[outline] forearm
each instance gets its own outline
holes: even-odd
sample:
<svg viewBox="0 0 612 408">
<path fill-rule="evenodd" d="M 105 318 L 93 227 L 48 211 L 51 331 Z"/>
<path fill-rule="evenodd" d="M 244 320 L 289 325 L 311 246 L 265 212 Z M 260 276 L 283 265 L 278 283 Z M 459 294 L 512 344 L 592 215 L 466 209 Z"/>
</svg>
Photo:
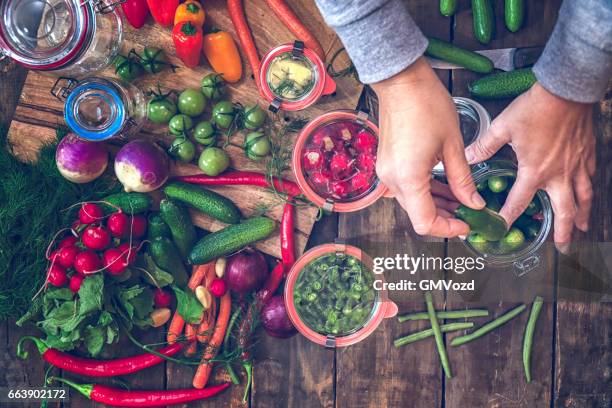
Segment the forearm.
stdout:
<svg viewBox="0 0 612 408">
<path fill-rule="evenodd" d="M 358 72 L 362 83 L 375 83 L 389 78 L 404 70 L 420 57 L 424 52 L 427 46 L 427 40 L 416 25 L 400 0 L 317 0 L 317 4 L 323 15 L 328 25 L 334 29 L 342 41 Z"/>
<path fill-rule="evenodd" d="M 534 67 L 534 71 L 539 82 L 550 92 L 565 99 L 577 102 L 592 103 L 601 99 L 604 95 L 608 81 L 612 76 L 612 3 L 608 0 L 565 0 L 559 13 L 558 21 L 542 55 Z"/>
</svg>

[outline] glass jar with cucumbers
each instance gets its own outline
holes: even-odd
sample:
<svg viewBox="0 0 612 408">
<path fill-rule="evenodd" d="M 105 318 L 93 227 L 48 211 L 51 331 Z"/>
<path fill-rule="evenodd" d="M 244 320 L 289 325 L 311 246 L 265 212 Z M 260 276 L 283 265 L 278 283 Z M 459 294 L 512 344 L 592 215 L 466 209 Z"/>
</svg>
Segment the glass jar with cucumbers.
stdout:
<svg viewBox="0 0 612 408">
<path fill-rule="evenodd" d="M 478 190 L 485 200 L 487 204 L 483 210 L 477 211 L 461 205 L 455 212 L 456 216 L 470 225 L 471 232 L 464 242 L 471 251 L 485 259 L 488 265 L 496 267 L 505 267 L 512 266 L 516 275 L 522 276 L 540 264 L 540 250 L 551 230 L 553 213 L 550 201 L 546 193 L 542 191 L 538 191 L 527 208 L 512 225 L 508 226 L 503 218 L 498 215 L 516 178 L 516 166 L 513 162 L 504 160 L 492 160 L 473 167 L 473 178 Z"/>
</svg>

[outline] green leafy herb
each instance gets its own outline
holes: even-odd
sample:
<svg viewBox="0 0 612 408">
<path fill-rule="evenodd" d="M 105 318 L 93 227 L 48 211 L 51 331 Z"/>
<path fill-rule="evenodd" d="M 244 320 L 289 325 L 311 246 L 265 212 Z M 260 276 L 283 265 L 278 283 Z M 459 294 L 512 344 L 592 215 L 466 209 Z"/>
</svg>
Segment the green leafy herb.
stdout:
<svg viewBox="0 0 612 408">
<path fill-rule="evenodd" d="M 198 300 L 193 292 L 189 291 L 183 291 L 175 285 L 171 285 L 172 288 L 176 296 L 177 302 L 177 313 L 188 323 L 199 323 L 203 311 L 203 306 Z"/>
<path fill-rule="evenodd" d="M 168 286 L 174 282 L 173 275 L 156 265 L 152 258 L 149 254 L 145 254 L 143 258 L 145 263 L 146 273 L 143 274 L 145 281 L 155 286 L 162 287 Z"/>
<path fill-rule="evenodd" d="M 103 296 L 104 278 L 102 274 L 96 274 L 85 279 L 84 279 L 78 292 L 80 301 L 79 314 L 84 315 L 94 311 L 101 310 L 103 305 Z"/>
</svg>

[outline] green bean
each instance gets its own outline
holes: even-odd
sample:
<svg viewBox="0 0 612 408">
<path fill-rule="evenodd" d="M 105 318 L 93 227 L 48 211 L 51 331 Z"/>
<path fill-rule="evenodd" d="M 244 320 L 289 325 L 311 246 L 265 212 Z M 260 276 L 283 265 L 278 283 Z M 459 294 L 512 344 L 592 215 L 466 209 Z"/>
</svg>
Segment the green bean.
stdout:
<svg viewBox="0 0 612 408">
<path fill-rule="evenodd" d="M 488 310 L 484 309 L 468 309 L 464 310 L 440 311 L 435 312 L 438 319 L 457 319 L 462 318 L 481 317 L 485 317 L 489 315 Z M 429 315 L 425 312 L 417 312 L 414 313 L 398 316 L 398 320 L 400 323 L 408 321 L 423 320 L 429 320 Z"/>
<path fill-rule="evenodd" d="M 543 305 L 543 301 L 542 297 L 538 296 L 534 300 L 532 306 L 526 327 L 523 342 L 523 349 L 522 353 L 525 376 L 528 383 L 531 382 L 531 376 L 530 363 L 534 333 L 538 317 L 541 311 Z"/>
<path fill-rule="evenodd" d="M 433 329 L 427 329 L 422 331 L 411 334 L 394 340 L 394 346 L 398 348 L 405 345 L 433 336 Z M 461 322 L 457 323 L 451 323 L 439 326 L 442 332 L 448 332 L 468 329 L 474 326 L 474 322 Z"/>
<path fill-rule="evenodd" d="M 525 310 L 526 306 L 522 304 L 494 320 L 487 323 L 470 333 L 466 335 L 454 338 L 451 342 L 451 346 L 458 346 L 474 340 L 484 335 L 501 326 L 509 321 L 518 315 Z"/>
<path fill-rule="evenodd" d="M 452 375 L 441 331 L 434 307 L 431 293 L 426 291 L 425 295 L 425 299 L 428 313 L 433 332 L 435 339 L 438 352 L 442 366 L 446 377 L 450 379 Z"/>
</svg>

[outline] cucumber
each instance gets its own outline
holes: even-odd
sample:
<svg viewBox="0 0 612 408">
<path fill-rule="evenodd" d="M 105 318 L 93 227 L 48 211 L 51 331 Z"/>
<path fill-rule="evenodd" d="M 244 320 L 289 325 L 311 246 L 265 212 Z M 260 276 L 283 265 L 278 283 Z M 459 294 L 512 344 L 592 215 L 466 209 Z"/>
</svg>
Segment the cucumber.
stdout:
<svg viewBox="0 0 612 408">
<path fill-rule="evenodd" d="M 470 227 L 471 231 L 475 232 L 481 235 L 488 241 L 498 241 L 503 238 L 508 230 L 505 220 L 495 212 L 485 207 L 481 210 L 474 210 L 461 204 L 455 211 L 455 215 L 460 219 L 466 222 Z"/>
<path fill-rule="evenodd" d="M 175 283 L 180 287 L 186 287 L 189 277 L 177 248 L 173 241 L 166 237 L 157 237 L 151 241 L 149 248 L 149 252 L 153 260 L 157 266 L 173 275 Z"/>
<path fill-rule="evenodd" d="M 491 41 L 493 34 L 494 24 L 493 7 L 490 0 L 472 0 L 473 26 L 474 36 L 480 43 L 487 44 Z"/>
<path fill-rule="evenodd" d="M 481 181 L 476 184 L 477 190 L 480 192 L 482 192 L 486 190 L 488 186 L 486 181 Z"/>
<path fill-rule="evenodd" d="M 164 187 L 164 191 L 167 197 L 181 201 L 198 210 L 216 219 L 229 224 L 235 224 L 240 222 L 241 217 L 240 210 L 232 201 L 217 193 L 198 186 L 180 182 L 170 182 Z"/>
<path fill-rule="evenodd" d="M 189 263 L 194 265 L 203 264 L 221 256 L 227 255 L 240 250 L 250 244 L 265 238 L 271 234 L 276 228 L 276 222 L 266 217 L 254 217 L 246 220 L 239 224 L 229 226 L 223 229 L 205 236 L 195 245 L 188 258 Z"/>
<path fill-rule="evenodd" d="M 469 85 L 469 90 L 472 95 L 476 97 L 488 99 L 497 99 L 517 96 L 526 91 L 536 82 L 536 78 L 530 67 L 522 69 L 494 74 L 478 79 Z"/>
<path fill-rule="evenodd" d="M 525 236 L 519 228 L 513 227 L 508 232 L 499 242 L 498 250 L 502 253 L 509 253 L 515 251 L 521 247 L 525 242 Z"/>
<path fill-rule="evenodd" d="M 505 8 L 504 12 L 505 24 L 509 31 L 513 32 L 517 32 L 521 26 L 523 22 L 525 10 L 524 0 L 505 0 Z"/>
<path fill-rule="evenodd" d="M 524 212 L 527 215 L 532 216 L 541 211 L 541 204 L 539 199 L 540 198 L 534 197 L 527 207 Z"/>
<path fill-rule="evenodd" d="M 467 241 L 478 251 L 482 253 L 491 253 L 491 248 L 490 243 L 481 235 L 472 231 L 467 237 Z"/>
<path fill-rule="evenodd" d="M 501 210 L 502 206 L 499 195 L 487 189 L 483 192 L 482 193 L 483 198 L 484 198 L 486 203 L 486 207 L 495 212 L 499 212 Z"/>
<path fill-rule="evenodd" d="M 121 192 L 104 197 L 101 200 L 120 208 L 125 213 L 131 215 L 148 211 L 152 205 L 152 199 L 148 194 L 135 192 Z M 103 210 L 106 214 L 118 211 L 113 206 L 102 204 Z"/>
<path fill-rule="evenodd" d="M 494 193 L 500 193 L 504 191 L 505 191 L 508 186 L 508 182 L 506 178 L 505 177 L 497 176 L 492 176 L 494 177 L 490 177 L 487 181 L 489 189 Z"/>
<path fill-rule="evenodd" d="M 452 16 L 455 12 L 456 10 L 457 4 L 456 0 L 440 0 L 440 13 L 444 16 L 448 17 Z"/>
<path fill-rule="evenodd" d="M 168 226 L 164 221 L 159 213 L 151 213 L 148 218 L 148 239 L 151 240 L 158 237 L 165 237 L 169 238 L 172 237 L 170 230 Z"/>
<path fill-rule="evenodd" d="M 170 230 L 173 239 L 182 257 L 186 258 L 196 242 L 196 231 L 188 211 L 186 207 L 180 202 L 169 199 L 163 199 L 160 203 L 160 213 L 161 217 Z"/>
<path fill-rule="evenodd" d="M 462 48 L 447 42 L 434 38 L 429 38 L 429 43 L 425 53 L 432 57 L 459 65 L 472 71 L 480 73 L 491 73 L 494 68 L 493 62 L 488 58 L 482 55 Z"/>
<path fill-rule="evenodd" d="M 541 223 L 538 221 L 525 214 L 523 214 L 513 223 L 512 227 L 516 227 L 520 229 L 528 239 L 533 239 L 537 237 L 541 228 Z"/>
</svg>

